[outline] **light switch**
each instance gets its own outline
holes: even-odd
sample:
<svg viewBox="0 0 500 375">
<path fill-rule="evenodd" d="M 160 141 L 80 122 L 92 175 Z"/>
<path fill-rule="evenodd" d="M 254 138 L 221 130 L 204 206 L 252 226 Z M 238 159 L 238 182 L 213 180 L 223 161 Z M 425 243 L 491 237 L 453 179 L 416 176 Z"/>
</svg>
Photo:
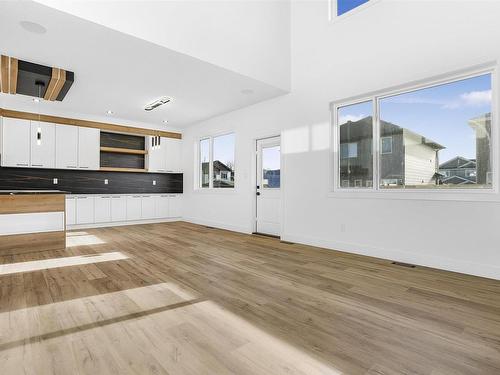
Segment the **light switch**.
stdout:
<svg viewBox="0 0 500 375">
<path fill-rule="evenodd" d="M 53 178 L 53 184 L 56 185 L 58 184 L 58 178 Z"/>
<path fill-rule="evenodd" d="M 108 185 L 108 179 L 105 179 L 104 182 L 105 185 Z"/>
<path fill-rule="evenodd" d="M 153 184 L 155 187 L 156 183 L 156 180 L 153 180 Z"/>
</svg>

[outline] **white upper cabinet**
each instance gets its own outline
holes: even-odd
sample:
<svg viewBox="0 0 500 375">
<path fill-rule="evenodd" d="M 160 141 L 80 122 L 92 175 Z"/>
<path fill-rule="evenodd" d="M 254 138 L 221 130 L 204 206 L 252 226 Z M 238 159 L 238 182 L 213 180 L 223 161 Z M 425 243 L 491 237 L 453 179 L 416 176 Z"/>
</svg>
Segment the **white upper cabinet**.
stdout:
<svg viewBox="0 0 500 375">
<path fill-rule="evenodd" d="M 74 126 L 60 125 L 55 125 L 55 146 L 56 164 L 56 168 L 67 169 L 77 169 L 78 165 L 78 127 Z"/>
<path fill-rule="evenodd" d="M 52 123 L 33 121 L 31 121 L 31 137 L 30 141 L 31 147 L 31 162 L 30 166 L 34 168 L 55 168 L 55 125 Z"/>
<path fill-rule="evenodd" d="M 1 165 L 7 167 L 30 167 L 30 134 L 31 130 L 30 121 L 26 120 L 9 118 L 3 118 L 2 125 L 2 130 L 1 161 Z"/>
<path fill-rule="evenodd" d="M 159 141 L 159 145 L 154 146 L 152 142 L 154 141 L 155 137 L 147 136 L 148 148 L 148 172 L 158 172 L 162 173 L 167 172 L 181 172 L 181 140 L 163 137 L 160 137 Z"/>
<path fill-rule="evenodd" d="M 166 172 L 166 150 L 163 137 L 158 138 L 150 136 L 147 136 L 146 140 L 148 147 L 147 146 L 148 154 L 148 172 L 158 172 L 162 173 Z M 156 144 L 153 144 L 155 141 L 160 143 Z"/>
<path fill-rule="evenodd" d="M 92 128 L 78 127 L 78 168 L 81 169 L 98 170 L 100 166 L 100 130 Z"/>
<path fill-rule="evenodd" d="M 181 172 L 182 170 L 181 160 L 182 160 L 181 154 L 182 148 L 182 140 L 178 139 L 168 138 L 162 138 L 162 146 L 164 146 L 166 151 L 166 172 Z"/>
</svg>

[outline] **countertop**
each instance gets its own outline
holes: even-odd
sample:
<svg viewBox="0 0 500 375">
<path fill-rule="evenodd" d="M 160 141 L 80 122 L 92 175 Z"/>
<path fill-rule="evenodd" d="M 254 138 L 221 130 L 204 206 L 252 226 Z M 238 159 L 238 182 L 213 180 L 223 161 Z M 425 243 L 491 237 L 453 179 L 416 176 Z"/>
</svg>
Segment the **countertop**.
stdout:
<svg viewBox="0 0 500 375">
<path fill-rule="evenodd" d="M 68 194 L 70 193 L 66 191 L 56 190 L 0 190 L 0 195 L 17 195 L 28 194 L 26 195 L 33 194 Z"/>
</svg>

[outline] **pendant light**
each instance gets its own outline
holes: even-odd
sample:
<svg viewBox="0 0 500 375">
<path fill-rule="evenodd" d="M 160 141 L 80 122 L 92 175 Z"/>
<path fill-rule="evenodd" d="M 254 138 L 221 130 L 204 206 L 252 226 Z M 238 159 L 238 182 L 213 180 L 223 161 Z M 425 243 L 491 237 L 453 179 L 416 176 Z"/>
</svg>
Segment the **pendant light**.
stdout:
<svg viewBox="0 0 500 375">
<path fill-rule="evenodd" d="M 38 97 L 33 100 L 37 103 L 38 124 L 37 130 L 36 133 L 36 142 L 39 147 L 42 143 L 42 131 L 40 123 L 41 116 L 40 113 L 40 103 L 42 99 L 41 94 L 42 88 L 44 87 L 44 83 L 40 81 L 36 81 L 35 84 L 38 88 Z"/>
</svg>

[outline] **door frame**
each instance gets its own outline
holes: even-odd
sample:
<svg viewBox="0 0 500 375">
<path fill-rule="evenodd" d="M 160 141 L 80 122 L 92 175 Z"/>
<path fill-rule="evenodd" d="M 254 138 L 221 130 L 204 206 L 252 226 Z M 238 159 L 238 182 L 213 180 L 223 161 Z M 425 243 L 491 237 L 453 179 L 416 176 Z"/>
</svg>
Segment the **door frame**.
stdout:
<svg viewBox="0 0 500 375">
<path fill-rule="evenodd" d="M 252 186 L 251 190 L 253 195 L 252 204 L 252 233 L 257 235 L 257 198 L 256 191 L 258 170 L 258 164 L 257 160 L 258 156 L 258 141 L 280 137 L 280 193 L 279 191 L 281 208 L 280 229 L 280 234 L 279 238 L 282 239 L 284 235 L 284 220 L 285 216 L 284 195 L 284 162 L 282 147 L 282 139 L 283 137 L 281 133 L 272 133 L 270 134 L 254 138 L 252 142 L 253 146 L 252 169 L 253 171 L 251 180 Z"/>
</svg>

